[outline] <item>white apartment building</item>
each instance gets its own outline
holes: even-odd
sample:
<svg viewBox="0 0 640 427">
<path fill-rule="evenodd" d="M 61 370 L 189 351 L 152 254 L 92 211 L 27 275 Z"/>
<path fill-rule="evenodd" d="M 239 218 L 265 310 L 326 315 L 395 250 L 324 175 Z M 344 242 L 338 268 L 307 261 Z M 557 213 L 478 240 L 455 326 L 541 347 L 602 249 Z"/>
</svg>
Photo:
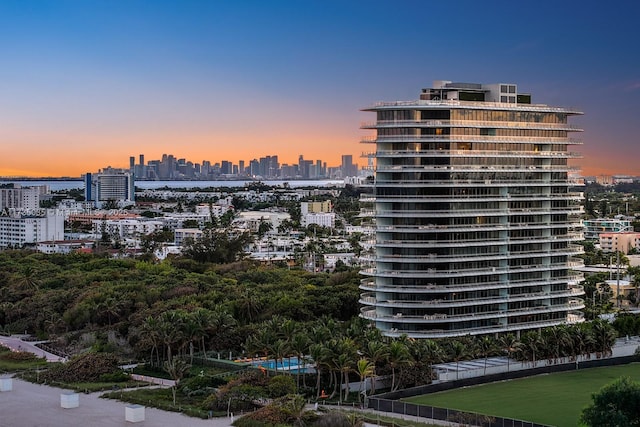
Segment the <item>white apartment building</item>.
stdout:
<svg viewBox="0 0 640 427">
<path fill-rule="evenodd" d="M 174 245 L 179 247 L 183 245 L 186 239 L 196 240 L 200 239 L 203 235 L 203 231 L 199 229 L 187 228 L 179 228 L 174 231 Z"/>
<path fill-rule="evenodd" d="M 212 215 L 217 218 L 219 218 L 227 212 L 233 209 L 233 206 L 229 204 L 211 204 L 213 205 L 205 204 L 200 204 L 195 207 L 196 214 L 201 215 L 205 215 L 209 216 L 209 221 Z"/>
<path fill-rule="evenodd" d="M 49 187 L 44 185 L 42 186 L 37 186 L 23 187 L 19 184 L 12 184 L 12 187 L 0 188 L 0 210 L 8 209 L 21 210 L 35 210 L 40 208 L 40 196 L 49 193 Z"/>
<path fill-rule="evenodd" d="M 33 214 L 18 214 L 11 216 L 0 216 L 0 248 L 17 248 L 44 241 L 57 240 L 64 240 L 64 217 L 56 214 L 55 210 L 43 210 L 38 213 Z"/>
<path fill-rule="evenodd" d="M 574 191 L 567 160 L 579 156 L 568 149 L 579 142 L 569 136 L 580 129 L 568 123 L 569 117 L 583 113 L 573 109 L 531 103 L 531 94 L 519 93 L 515 84 L 482 84 L 439 81 L 431 88 L 423 89 L 419 100 L 378 103 L 363 110 L 376 114 L 376 120 L 361 126 L 376 132 L 362 141 L 375 146 L 366 156 L 375 157 L 375 179 L 368 199 L 372 201 L 376 233 L 375 253 L 370 260 L 373 266 L 362 270 L 361 316 L 372 321 L 387 336 L 407 335 L 413 338 L 434 338 L 514 332 L 583 321 L 583 290 L 577 283 L 582 277 L 572 269 L 582 263 L 576 256 L 583 251 L 575 242 L 583 239 L 579 220 L 582 194 Z"/>
<path fill-rule="evenodd" d="M 36 250 L 39 252 L 49 254 L 67 254 L 84 249 L 92 249 L 95 242 L 92 240 L 60 240 L 56 241 L 47 241 L 39 242 L 36 246 Z"/>
<path fill-rule="evenodd" d="M 234 225 L 254 232 L 258 232 L 261 223 L 266 222 L 271 225 L 271 231 L 275 232 L 284 220 L 290 220 L 290 214 L 282 212 L 260 211 L 246 211 L 239 213 L 237 218 L 234 221 Z"/>
<path fill-rule="evenodd" d="M 318 213 L 309 213 L 301 215 L 301 224 L 304 228 L 314 224 L 320 226 L 331 228 L 335 228 L 335 213 L 331 212 L 322 212 Z"/>
<path fill-rule="evenodd" d="M 162 230 L 164 226 L 164 222 L 160 219 L 131 219 L 93 220 L 93 233 L 98 236 L 105 232 L 111 236 L 117 236 L 123 239 L 133 239 Z"/>
<path fill-rule="evenodd" d="M 163 221 L 164 224 L 169 230 L 174 231 L 179 228 L 183 228 L 183 224 L 187 221 L 195 221 L 197 225 L 201 229 L 205 227 L 206 223 L 210 222 L 211 218 L 209 213 L 192 213 L 187 212 L 183 213 L 175 213 L 167 214 L 163 217 L 158 219 Z"/>
</svg>

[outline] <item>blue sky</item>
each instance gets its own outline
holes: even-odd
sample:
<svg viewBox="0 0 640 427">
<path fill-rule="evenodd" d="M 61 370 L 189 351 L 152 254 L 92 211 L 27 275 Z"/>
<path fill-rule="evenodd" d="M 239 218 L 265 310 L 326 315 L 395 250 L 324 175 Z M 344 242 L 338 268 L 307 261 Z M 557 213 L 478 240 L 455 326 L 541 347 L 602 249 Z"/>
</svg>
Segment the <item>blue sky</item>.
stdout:
<svg viewBox="0 0 640 427">
<path fill-rule="evenodd" d="M 358 110 L 380 100 L 416 100 L 420 90 L 438 80 L 517 83 L 520 91 L 533 94 L 533 102 L 578 107 L 586 114 L 573 122 L 585 128 L 582 162 L 585 174 L 608 173 L 640 174 L 638 141 L 640 102 L 639 2 L 552 1 L 522 2 L 496 1 L 227 1 L 0 1 L 0 94 L 0 175 L 74 175 L 108 165 L 125 167 L 129 156 L 143 153 L 151 160 L 166 152 L 195 161 L 244 160 L 277 153 L 283 162 L 295 162 L 299 154 L 338 165 L 340 154 L 358 154 L 371 148 L 357 143 L 368 132 L 359 129 L 360 122 L 373 117 Z"/>
</svg>

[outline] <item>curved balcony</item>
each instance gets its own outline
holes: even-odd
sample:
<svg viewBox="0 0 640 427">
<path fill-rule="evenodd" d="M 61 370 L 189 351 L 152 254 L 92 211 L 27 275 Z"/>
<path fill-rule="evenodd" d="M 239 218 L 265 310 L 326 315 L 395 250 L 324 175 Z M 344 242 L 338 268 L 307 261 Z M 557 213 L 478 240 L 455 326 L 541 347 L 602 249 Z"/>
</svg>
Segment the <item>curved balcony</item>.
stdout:
<svg viewBox="0 0 640 427">
<path fill-rule="evenodd" d="M 418 278 L 422 279 L 451 278 L 467 277 L 477 275 L 488 275 L 514 273 L 533 272 L 571 269 L 572 268 L 583 266 L 582 260 L 578 261 L 569 261 L 565 263 L 557 263 L 541 265 L 530 265 L 503 267 L 471 268 L 467 269 L 459 269 L 455 271 L 431 269 L 423 270 L 396 270 L 380 268 L 371 268 L 360 270 L 361 275 L 384 278 Z"/>
<path fill-rule="evenodd" d="M 582 158 L 581 153 L 565 151 L 538 151 L 490 150 L 478 150 L 474 149 L 466 150 L 459 150 L 444 149 L 440 150 L 378 150 L 375 154 L 375 158 L 415 158 L 426 157 L 431 158 L 435 157 L 458 158 L 528 158 L 541 159 L 556 158 L 575 159 Z M 378 142 L 388 142 L 383 138 L 378 138 Z M 522 143 L 530 142 L 524 139 L 518 142 Z"/>
<path fill-rule="evenodd" d="M 421 330 L 416 330 L 392 328 L 386 330 L 382 330 L 383 335 L 397 338 L 404 335 L 414 339 L 431 339 L 472 335 L 480 335 L 501 333 L 543 328 L 567 324 L 572 324 L 584 322 L 584 316 L 580 313 L 568 313 L 565 319 L 561 319 L 542 321 L 525 322 L 513 324 L 497 324 L 493 326 L 452 330 L 435 329 Z M 366 318 L 361 312 L 361 317 Z"/>
<path fill-rule="evenodd" d="M 446 308 L 481 306 L 491 304 L 505 304 L 524 301 L 530 301 L 547 300 L 551 298 L 555 298 L 570 297 L 578 295 L 570 290 L 565 291 L 547 292 L 542 292 L 502 296 L 480 298 L 460 299 L 451 300 L 449 299 L 436 299 L 420 301 L 398 300 L 376 300 L 375 293 L 363 293 L 360 298 L 359 303 L 363 305 L 367 305 L 381 307 L 403 309 L 423 309 Z M 583 304 L 582 300 L 574 298 L 568 301 L 569 306 L 573 307 Z"/>
<path fill-rule="evenodd" d="M 463 248 L 471 246 L 497 246 L 519 244 L 540 243 L 573 242 L 577 240 L 583 240 L 575 236 L 561 235 L 563 236 L 513 237 L 509 237 L 490 239 L 486 238 L 445 240 L 439 240 L 435 239 L 429 240 L 400 240 L 388 239 L 380 240 L 373 245 L 377 248 L 422 248 L 426 249 L 443 248 Z M 575 255 L 584 253 L 583 247 L 576 245 L 568 245 L 568 247 L 562 249 L 570 252 Z M 479 230 L 471 228 L 460 230 L 467 233 L 478 232 Z M 440 230 L 433 233 L 448 233 L 444 230 Z M 518 253 L 513 251 L 510 253 Z"/>
<path fill-rule="evenodd" d="M 454 248 L 480 246 L 503 245 L 509 243 L 504 239 L 485 239 L 474 239 L 440 240 L 425 240 L 421 241 L 411 240 L 384 240 L 374 243 L 375 248 L 396 248 L 400 247 L 407 248 Z"/>
<path fill-rule="evenodd" d="M 471 276 L 485 274 L 501 274 L 509 272 L 506 267 L 496 267 L 494 268 L 479 268 L 456 271 L 457 272 L 431 269 L 422 271 L 408 270 L 380 270 L 375 268 L 365 269 L 361 270 L 361 274 L 371 276 L 393 278 L 436 278 L 459 277 Z"/>
<path fill-rule="evenodd" d="M 425 230 L 432 232 L 444 233 L 449 232 L 465 232 L 517 230 L 528 229 L 534 230 L 539 229 L 549 229 L 574 227 L 581 228 L 578 222 L 568 221 L 548 221 L 550 222 L 528 223 L 516 223 L 514 222 L 502 224 L 491 223 L 487 224 L 439 225 L 432 224 L 416 226 L 403 225 L 387 226 L 380 225 L 376 228 L 382 232 L 393 232 L 416 233 Z M 582 241 L 582 232 L 569 232 L 564 235 L 573 238 L 578 238 Z M 426 241 L 397 240 L 406 244 L 430 241 Z M 437 242 L 448 243 L 460 242 L 465 240 L 445 241 L 438 240 Z M 390 239 L 383 239 L 378 242 L 390 242 L 395 241 Z M 403 211 L 410 215 L 406 212 L 414 212 L 412 211 Z M 560 239 L 560 234 L 557 238 Z"/>
<path fill-rule="evenodd" d="M 512 316 L 520 316 L 540 314 L 560 312 L 567 312 L 584 308 L 584 304 L 577 301 L 570 301 L 566 304 L 560 304 L 499 311 L 454 315 L 443 313 L 428 314 L 420 316 L 412 315 L 405 315 L 401 313 L 386 315 L 381 314 L 371 307 L 365 307 L 361 308 L 361 315 L 368 316 L 376 316 L 371 320 L 382 321 L 389 323 L 420 324 L 444 324 L 456 322 L 474 321 L 496 319 L 507 319 Z"/>
<path fill-rule="evenodd" d="M 444 107 L 454 109 L 493 110 L 503 110 L 533 112 L 540 112 L 563 113 L 570 115 L 581 115 L 584 113 L 573 107 L 557 107 L 544 104 L 521 104 L 490 102 L 468 101 L 455 100 L 451 99 L 425 100 L 419 100 L 405 101 L 377 102 L 370 107 L 362 109 L 362 111 L 374 111 L 392 109 L 398 109 L 398 107 L 411 107 L 418 110 L 440 109 Z"/>
<path fill-rule="evenodd" d="M 375 122 L 362 122 L 360 128 L 365 129 L 398 128 L 464 128 L 483 128 L 506 129 L 541 130 L 560 130 L 570 132 L 579 132 L 584 130 L 576 126 L 566 123 L 551 123 L 531 122 L 517 121 L 519 122 L 497 121 L 459 120 L 379 120 Z"/>
<path fill-rule="evenodd" d="M 490 166 L 466 165 L 385 165 L 379 163 L 376 167 L 375 172 L 392 172 L 396 171 L 405 172 L 449 172 L 453 173 L 458 172 L 509 172 L 513 173 L 550 172 L 561 172 L 580 171 L 578 167 L 563 165 L 535 166 L 522 166 L 512 165 Z"/>
<path fill-rule="evenodd" d="M 384 263 L 385 262 L 391 263 L 396 262 L 404 262 L 420 264 L 452 262 L 467 262 L 491 260 L 500 260 L 509 258 L 508 253 L 496 254 L 471 254 L 466 256 L 460 255 L 441 255 L 433 254 L 418 256 L 420 255 L 393 255 L 377 254 L 376 261 Z"/>
<path fill-rule="evenodd" d="M 581 139 L 566 137 L 519 137 L 490 135 L 459 135 L 369 135 L 361 137 L 360 143 L 393 143 L 434 142 L 438 143 L 443 142 L 451 142 L 456 143 L 460 142 L 481 143 L 502 143 L 506 144 L 513 143 L 525 143 L 543 145 L 582 145 L 583 143 Z M 376 155 L 377 151 L 362 153 L 363 157 Z"/>
<path fill-rule="evenodd" d="M 554 284 L 568 284 L 568 289 L 571 289 L 571 295 L 583 295 L 584 291 L 582 286 L 572 283 L 572 278 L 576 277 L 575 273 L 564 276 L 551 279 L 537 280 L 513 280 L 507 281 L 474 283 L 455 285 L 437 285 L 433 284 L 424 286 L 420 285 L 413 286 L 403 285 L 392 285 L 376 284 L 374 279 L 370 278 L 361 279 L 359 289 L 364 291 L 394 293 L 435 294 L 442 294 L 483 290 L 503 289 L 507 290 L 517 288 L 539 286 L 546 286 Z"/>
</svg>

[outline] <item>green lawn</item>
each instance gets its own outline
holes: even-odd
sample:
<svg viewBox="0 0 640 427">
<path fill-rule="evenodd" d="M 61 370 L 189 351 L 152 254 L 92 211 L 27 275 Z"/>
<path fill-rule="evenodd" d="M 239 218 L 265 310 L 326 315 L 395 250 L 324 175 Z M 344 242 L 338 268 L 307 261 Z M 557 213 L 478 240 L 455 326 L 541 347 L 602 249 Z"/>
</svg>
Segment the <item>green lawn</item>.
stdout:
<svg viewBox="0 0 640 427">
<path fill-rule="evenodd" d="M 171 379 L 170 375 L 162 369 L 158 368 L 150 368 L 145 365 L 140 365 L 136 367 L 130 372 L 136 374 L 167 379 Z M 229 372 L 222 368 L 200 366 L 198 365 L 192 365 L 187 376 L 198 376 L 202 372 L 203 375 L 214 375 L 226 372 Z"/>
<path fill-rule="evenodd" d="M 591 395 L 605 385 L 622 376 L 628 376 L 636 381 L 640 381 L 640 363 L 633 364 L 580 370 L 488 384 L 409 398 L 406 401 L 440 407 L 450 408 L 497 416 L 501 416 L 530 421 L 561 427 L 576 426 L 581 410 L 591 402 Z"/>
<path fill-rule="evenodd" d="M 181 412 L 189 416 L 206 419 L 209 415 L 208 411 L 201 409 L 200 405 L 207 396 L 188 397 L 178 391 L 177 395 L 177 399 L 175 407 L 173 403 L 171 388 L 153 388 L 151 389 L 141 389 L 133 391 L 118 391 L 106 393 L 100 397 L 106 398 L 117 399 L 126 402 L 144 405 L 170 411 Z M 214 412 L 213 415 L 217 417 L 225 415 L 223 412 Z"/>
</svg>

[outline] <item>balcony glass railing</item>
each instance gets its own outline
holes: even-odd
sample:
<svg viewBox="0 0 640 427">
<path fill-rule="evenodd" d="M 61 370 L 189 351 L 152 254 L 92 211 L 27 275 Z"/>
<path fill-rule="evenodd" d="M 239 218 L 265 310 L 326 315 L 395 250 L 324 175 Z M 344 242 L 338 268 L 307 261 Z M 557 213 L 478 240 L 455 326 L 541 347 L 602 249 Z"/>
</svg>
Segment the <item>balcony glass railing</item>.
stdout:
<svg viewBox="0 0 640 427">
<path fill-rule="evenodd" d="M 376 284 L 375 279 L 369 277 L 361 279 L 360 288 L 364 290 L 377 291 L 395 293 L 423 293 L 427 294 L 440 293 L 449 293 L 471 291 L 479 289 L 518 289 L 525 287 L 545 286 L 559 284 L 567 284 L 568 288 L 580 294 L 584 293 L 583 287 L 576 283 L 583 278 L 581 274 L 571 273 L 566 275 L 549 279 L 528 279 L 474 283 L 447 285 L 437 285 L 433 284 L 425 285 L 410 285 Z"/>
<path fill-rule="evenodd" d="M 406 315 L 401 313 L 389 314 L 382 314 L 376 311 L 375 316 L 376 320 L 390 322 L 415 323 L 425 323 L 430 324 L 473 321 L 492 319 L 502 319 L 514 316 L 521 316 L 559 312 L 567 312 L 584 308 L 584 304 L 579 301 L 570 301 L 565 304 L 545 305 L 509 310 L 486 312 L 478 312 L 466 314 L 457 314 L 453 315 L 444 313 L 427 314 L 419 316 L 417 315 Z M 372 311 L 369 307 L 363 307 L 360 314 L 369 313 Z"/>
<path fill-rule="evenodd" d="M 365 129 L 394 128 L 399 128 L 408 127 L 412 128 L 453 127 L 476 128 L 515 129 L 546 130 L 582 131 L 581 127 L 566 123 L 519 122 L 499 121 L 458 120 L 379 120 L 375 122 L 362 122 L 360 128 Z"/>
<path fill-rule="evenodd" d="M 444 107 L 458 108 L 459 107 L 482 110 L 487 109 L 492 110 L 502 106 L 514 111 L 548 112 L 563 113 L 577 115 L 583 114 L 581 111 L 573 107 L 556 107 L 543 104 L 520 104 L 489 102 L 450 100 L 439 99 L 441 100 L 417 100 L 407 101 L 377 102 L 370 107 L 363 109 L 366 111 L 382 109 L 398 107 L 416 107 L 416 109 L 438 109 Z"/>
<path fill-rule="evenodd" d="M 459 158 L 466 158 L 470 157 L 477 158 L 534 158 L 538 159 L 555 158 L 581 158 L 582 156 L 580 152 L 558 151 L 526 151 L 504 150 L 444 150 L 378 150 L 375 154 L 375 158 L 417 158 L 424 157 L 431 158 L 436 157 Z M 383 138 L 378 138 L 378 142 L 388 142 Z"/>
<path fill-rule="evenodd" d="M 544 146 L 547 145 L 579 145 L 583 144 L 582 140 L 574 138 L 564 137 L 537 137 L 533 136 L 529 137 L 494 136 L 474 135 L 448 135 L 444 136 L 434 135 L 368 135 L 361 137 L 360 142 L 365 143 L 371 143 L 382 142 L 386 143 L 411 142 L 479 142 L 504 143 L 508 145 L 510 143 L 533 143 Z M 364 157 L 377 154 L 372 151 L 362 153 Z"/>
<path fill-rule="evenodd" d="M 566 318 L 544 321 L 525 322 L 513 324 L 497 324 L 492 326 L 475 328 L 453 329 L 449 330 L 437 329 L 422 330 L 402 329 L 393 328 L 383 331 L 384 335 L 392 337 L 399 337 L 405 335 L 411 338 L 433 338 L 452 337 L 472 335 L 501 333 L 522 330 L 544 328 L 568 323 L 572 324 L 577 323 L 584 322 L 584 315 L 569 313 Z M 362 317 L 368 318 L 365 313 L 361 313 Z"/>
</svg>

